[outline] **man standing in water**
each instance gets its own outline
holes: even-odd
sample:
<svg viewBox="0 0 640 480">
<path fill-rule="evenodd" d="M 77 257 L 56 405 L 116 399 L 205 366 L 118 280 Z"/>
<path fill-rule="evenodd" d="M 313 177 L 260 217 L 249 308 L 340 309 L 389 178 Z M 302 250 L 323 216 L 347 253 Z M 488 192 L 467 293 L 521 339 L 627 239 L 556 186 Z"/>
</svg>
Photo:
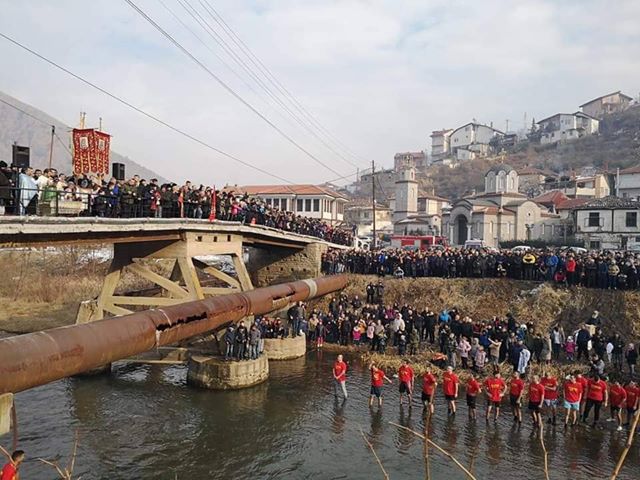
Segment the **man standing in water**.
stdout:
<svg viewBox="0 0 640 480">
<path fill-rule="evenodd" d="M 528 408 L 531 413 L 532 419 L 534 423 L 534 427 L 541 425 L 541 410 L 544 398 L 545 387 L 541 385 L 539 376 L 534 375 L 532 381 L 529 386 L 529 403 Z"/>
<path fill-rule="evenodd" d="M 18 480 L 19 476 L 18 472 L 20 465 L 23 461 L 25 456 L 25 452 L 21 450 L 17 450 L 12 453 L 9 463 L 5 464 L 2 469 L 0 473 L 0 480 Z"/>
<path fill-rule="evenodd" d="M 478 393 L 482 390 L 480 384 L 472 373 L 466 385 L 466 398 L 468 410 L 468 415 L 470 420 L 476 420 L 476 402 Z"/>
<path fill-rule="evenodd" d="M 347 366 L 343 359 L 343 355 L 339 353 L 333 367 L 334 387 L 334 395 L 337 399 L 338 395 L 338 389 L 340 389 L 342 393 L 345 401 L 348 397 L 346 386 L 346 378 Z"/>
<path fill-rule="evenodd" d="M 576 425 L 580 410 L 581 401 L 584 394 L 583 387 L 581 383 L 577 381 L 575 377 L 571 375 L 568 375 L 563 387 L 564 393 L 564 408 L 566 409 L 565 428 L 566 428 L 571 420 L 571 425 Z"/>
<path fill-rule="evenodd" d="M 510 403 L 512 410 L 514 421 L 517 421 L 519 425 L 522 423 L 522 410 L 521 412 L 522 396 L 525 385 L 524 381 L 520 378 L 520 374 L 518 372 L 514 372 L 513 376 L 510 382 Z"/>
<path fill-rule="evenodd" d="M 456 412 L 456 399 L 458 398 L 459 380 L 457 376 L 453 371 L 453 367 L 448 366 L 443 376 L 443 390 L 445 397 L 447 401 L 448 413 L 449 416 L 454 416 Z"/>
<path fill-rule="evenodd" d="M 622 410 L 626 407 L 627 393 L 619 381 L 616 380 L 610 387 L 609 398 L 610 396 L 611 412 L 611 418 L 617 422 L 617 430 L 620 431 L 622 430 Z"/>
<path fill-rule="evenodd" d="M 600 411 L 603 405 L 606 409 L 608 402 L 608 391 L 606 382 L 603 381 L 598 374 L 595 374 L 593 378 L 588 381 L 586 396 L 587 398 L 585 407 L 582 418 L 585 423 L 588 418 L 592 408 L 594 408 L 594 418 L 592 427 L 595 428 L 599 419 Z"/>
<path fill-rule="evenodd" d="M 425 409 L 428 407 L 430 414 L 433 415 L 434 411 L 433 399 L 434 395 L 437 385 L 437 381 L 436 377 L 432 374 L 432 370 L 429 367 L 423 376 L 423 384 L 421 398 L 423 405 Z"/>
<path fill-rule="evenodd" d="M 386 376 L 384 371 L 378 368 L 372 363 L 370 368 L 371 372 L 371 387 L 369 405 L 371 408 L 373 405 L 374 397 L 377 397 L 378 401 L 378 404 L 381 408 L 383 402 L 382 393 L 382 388 L 385 380 L 392 384 L 392 381 Z"/>
<path fill-rule="evenodd" d="M 506 383 L 504 381 L 501 377 L 500 373 L 496 370 L 494 376 L 489 378 L 485 381 L 485 387 L 487 398 L 486 420 L 488 423 L 492 408 L 495 407 L 494 422 L 497 422 L 500 410 L 501 401 L 507 389 Z"/>
<path fill-rule="evenodd" d="M 398 371 L 399 381 L 399 389 L 400 405 L 404 404 L 403 403 L 403 396 L 406 394 L 408 402 L 410 409 L 412 405 L 412 398 L 415 374 L 407 359 L 404 359 L 403 362 Z"/>
<path fill-rule="evenodd" d="M 551 417 L 548 420 L 549 423 L 556 424 L 556 411 L 558 395 L 558 382 L 556 378 L 551 375 L 547 372 L 544 372 L 541 380 L 541 384 L 543 385 L 545 390 L 544 397 L 544 404 L 547 409 L 547 414 L 550 409 L 551 413 Z"/>
</svg>

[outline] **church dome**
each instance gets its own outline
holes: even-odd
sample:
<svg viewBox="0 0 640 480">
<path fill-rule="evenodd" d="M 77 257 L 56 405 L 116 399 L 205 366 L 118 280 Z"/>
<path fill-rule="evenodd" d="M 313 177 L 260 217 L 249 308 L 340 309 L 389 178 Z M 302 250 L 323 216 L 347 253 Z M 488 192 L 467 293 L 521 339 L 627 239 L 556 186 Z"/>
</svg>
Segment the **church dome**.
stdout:
<svg viewBox="0 0 640 480">
<path fill-rule="evenodd" d="M 511 165 L 505 164 L 498 164 L 493 166 L 487 171 L 486 175 L 490 174 L 491 173 L 497 174 L 498 172 L 503 171 L 507 174 L 515 170 Z"/>
</svg>

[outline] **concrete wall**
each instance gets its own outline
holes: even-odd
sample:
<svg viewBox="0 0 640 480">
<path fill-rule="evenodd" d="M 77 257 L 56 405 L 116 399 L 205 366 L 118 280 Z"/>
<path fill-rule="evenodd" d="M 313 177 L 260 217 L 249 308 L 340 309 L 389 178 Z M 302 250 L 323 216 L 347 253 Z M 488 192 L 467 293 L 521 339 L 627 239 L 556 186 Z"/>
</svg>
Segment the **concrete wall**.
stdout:
<svg viewBox="0 0 640 480">
<path fill-rule="evenodd" d="M 188 384 L 200 387 L 219 390 L 238 389 L 252 386 L 267 380 L 269 374 L 268 359 L 263 355 L 254 360 L 238 361 L 225 361 L 219 357 L 211 357 L 195 356 L 189 359 L 188 366 L 187 380 Z"/>
<path fill-rule="evenodd" d="M 283 339 L 264 339 L 264 353 L 269 360 L 285 360 L 297 358 L 304 356 L 306 352 L 306 337 L 303 335 L 292 338 L 288 337 Z"/>
<path fill-rule="evenodd" d="M 321 275 L 321 264 L 322 254 L 328 249 L 324 245 L 318 243 L 307 245 L 304 249 L 300 250 L 287 249 L 275 246 L 269 249 L 257 248 L 250 248 L 247 268 L 251 277 L 254 287 L 258 287 L 316 277 Z"/>
</svg>

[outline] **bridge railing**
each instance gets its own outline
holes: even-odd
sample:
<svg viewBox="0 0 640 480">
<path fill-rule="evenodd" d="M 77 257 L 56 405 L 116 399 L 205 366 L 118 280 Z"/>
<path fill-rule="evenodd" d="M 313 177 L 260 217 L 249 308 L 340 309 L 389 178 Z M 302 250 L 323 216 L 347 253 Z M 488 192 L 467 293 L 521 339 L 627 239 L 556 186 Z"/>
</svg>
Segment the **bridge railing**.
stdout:
<svg viewBox="0 0 640 480">
<path fill-rule="evenodd" d="M 73 191 L 63 191 L 48 187 L 41 190 L 37 188 L 0 187 L 0 216 L 82 217 L 121 218 L 163 218 L 208 219 L 211 212 L 211 203 L 199 203 L 187 200 L 145 198 L 123 192 L 116 194 L 77 190 Z M 304 224 L 293 222 L 276 223 L 272 217 L 261 210 L 245 209 L 236 214 L 228 213 L 218 214 L 215 219 L 239 222 L 250 225 L 262 225 L 280 230 L 307 235 L 340 244 L 349 245 L 351 240 L 347 240 L 342 234 L 334 237 L 330 234 L 326 234 L 316 223 Z"/>
</svg>

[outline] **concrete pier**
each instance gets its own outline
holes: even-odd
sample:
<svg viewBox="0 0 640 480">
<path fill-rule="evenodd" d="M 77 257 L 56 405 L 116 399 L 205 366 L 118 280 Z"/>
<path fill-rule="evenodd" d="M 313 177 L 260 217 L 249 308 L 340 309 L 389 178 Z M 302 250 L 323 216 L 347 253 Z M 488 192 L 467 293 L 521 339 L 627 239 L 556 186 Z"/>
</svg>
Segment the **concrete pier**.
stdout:
<svg viewBox="0 0 640 480">
<path fill-rule="evenodd" d="M 194 356 L 188 359 L 187 383 L 197 387 L 220 390 L 240 389 L 252 386 L 265 381 L 270 376 L 267 355 L 262 355 L 255 360 L 235 361 L 225 361 L 222 357 L 200 356 Z"/>
<path fill-rule="evenodd" d="M 285 360 L 298 358 L 304 356 L 306 353 L 306 338 L 303 334 L 294 338 L 288 337 L 281 339 L 264 339 L 264 353 L 269 360 Z"/>
</svg>

